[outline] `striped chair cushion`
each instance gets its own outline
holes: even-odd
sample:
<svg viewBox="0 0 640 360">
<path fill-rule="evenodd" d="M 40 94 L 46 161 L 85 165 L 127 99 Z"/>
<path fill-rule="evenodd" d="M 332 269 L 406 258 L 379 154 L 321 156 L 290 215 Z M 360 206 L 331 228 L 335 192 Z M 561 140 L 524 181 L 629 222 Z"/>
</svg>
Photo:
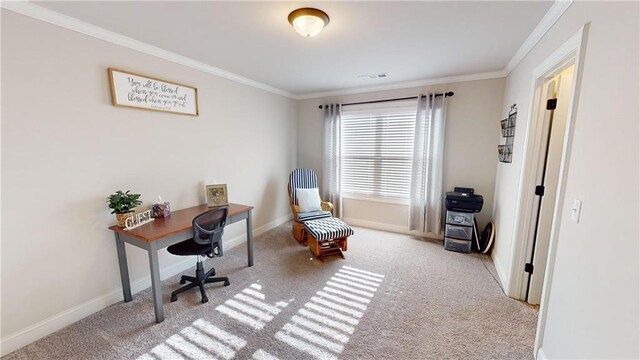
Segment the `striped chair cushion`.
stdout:
<svg viewBox="0 0 640 360">
<path fill-rule="evenodd" d="M 320 210 L 316 211 L 313 211 L 301 213 L 298 213 L 298 216 L 297 221 L 300 222 L 330 217 L 332 216 L 331 212 L 324 211 Z"/>
<path fill-rule="evenodd" d="M 296 169 L 290 174 L 289 178 L 289 182 L 292 198 L 295 205 L 299 205 L 298 204 L 296 193 L 296 189 L 301 188 L 318 188 L 318 182 L 317 177 L 314 171 L 310 169 Z"/>
<path fill-rule="evenodd" d="M 304 223 L 306 231 L 310 233 L 313 237 L 319 241 L 325 241 L 353 235 L 353 230 L 346 223 L 336 218 L 325 218 L 321 219 L 307 221 Z"/>
</svg>

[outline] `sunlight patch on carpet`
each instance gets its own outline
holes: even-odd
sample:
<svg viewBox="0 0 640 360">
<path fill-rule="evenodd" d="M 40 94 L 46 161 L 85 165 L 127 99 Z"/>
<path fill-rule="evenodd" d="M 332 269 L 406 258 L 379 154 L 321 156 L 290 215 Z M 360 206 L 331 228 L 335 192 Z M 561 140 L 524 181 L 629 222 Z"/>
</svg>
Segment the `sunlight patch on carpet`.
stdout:
<svg viewBox="0 0 640 360">
<path fill-rule="evenodd" d="M 245 340 L 218 327 L 203 319 L 198 319 L 189 326 L 181 330 L 179 334 L 175 334 L 171 336 L 163 343 L 156 346 L 147 353 L 137 358 L 139 360 L 151 360 L 212 359 L 216 358 L 230 360 L 234 358 L 237 352 L 248 344 Z"/>
<path fill-rule="evenodd" d="M 278 360 L 280 359 L 272 355 L 264 350 L 260 349 L 258 349 L 254 353 L 253 352 L 252 359 L 259 360 Z"/>
<path fill-rule="evenodd" d="M 249 326 L 255 330 L 260 330 L 264 328 L 266 324 L 273 320 L 274 316 L 280 313 L 289 303 L 283 301 L 279 301 L 274 304 L 266 303 L 266 296 L 262 291 L 262 285 L 258 283 L 254 283 L 249 286 L 224 303 L 216 307 L 216 310 L 241 323 Z"/>
<path fill-rule="evenodd" d="M 384 275 L 347 266 L 343 266 L 326 284 L 324 288 L 311 297 L 310 301 L 304 304 L 282 329 L 275 334 L 275 338 L 292 347 L 316 358 L 330 360 L 337 359 L 337 355 L 343 352 L 345 344 L 349 341 L 349 336 L 354 333 L 355 329 L 383 280 Z"/>
</svg>

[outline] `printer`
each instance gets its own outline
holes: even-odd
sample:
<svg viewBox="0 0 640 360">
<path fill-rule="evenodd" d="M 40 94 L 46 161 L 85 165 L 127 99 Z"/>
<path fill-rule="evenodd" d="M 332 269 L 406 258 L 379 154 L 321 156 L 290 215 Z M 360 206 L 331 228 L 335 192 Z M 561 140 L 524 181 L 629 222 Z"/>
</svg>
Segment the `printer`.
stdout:
<svg viewBox="0 0 640 360">
<path fill-rule="evenodd" d="M 483 206 L 483 197 L 480 195 L 474 195 L 474 188 L 455 187 L 453 192 L 446 192 L 446 209 L 451 211 L 468 212 L 480 212 Z"/>
</svg>

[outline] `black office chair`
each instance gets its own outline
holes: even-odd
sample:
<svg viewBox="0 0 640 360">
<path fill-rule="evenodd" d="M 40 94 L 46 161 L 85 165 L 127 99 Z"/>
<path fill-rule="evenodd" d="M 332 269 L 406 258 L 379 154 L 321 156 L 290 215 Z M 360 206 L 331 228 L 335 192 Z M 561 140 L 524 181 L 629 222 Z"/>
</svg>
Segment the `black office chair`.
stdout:
<svg viewBox="0 0 640 360">
<path fill-rule="evenodd" d="M 219 250 L 222 240 L 222 236 L 228 213 L 228 207 L 222 206 L 208 211 L 195 217 L 192 223 L 193 227 L 194 237 L 174 245 L 168 246 L 168 251 L 172 254 L 182 256 L 189 256 L 198 255 L 198 258 L 195 277 L 187 276 L 181 276 L 180 284 L 185 284 L 188 280 L 189 284 L 171 293 L 171 302 L 177 301 L 177 295 L 182 293 L 195 287 L 199 287 L 202 298 L 202 303 L 209 302 L 205 291 L 204 284 L 224 281 L 224 286 L 230 285 L 229 277 L 211 277 L 215 275 L 215 268 L 211 268 L 208 272 L 204 273 L 203 265 L 200 256 L 205 256 L 212 258 L 219 255 Z"/>
</svg>

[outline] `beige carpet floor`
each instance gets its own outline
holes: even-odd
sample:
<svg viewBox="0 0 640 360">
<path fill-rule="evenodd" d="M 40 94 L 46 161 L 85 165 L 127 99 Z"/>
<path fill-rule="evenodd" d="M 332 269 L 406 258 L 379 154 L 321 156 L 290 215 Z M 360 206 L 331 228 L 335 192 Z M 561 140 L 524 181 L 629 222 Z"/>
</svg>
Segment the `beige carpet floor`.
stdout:
<svg viewBox="0 0 640 360">
<path fill-rule="evenodd" d="M 215 266 L 219 275 L 230 276 L 231 286 L 225 287 L 214 283 L 208 287 L 209 303 L 201 305 L 198 291 L 188 292 L 171 304 L 168 293 L 179 287 L 178 276 L 165 280 L 163 286 L 166 321 L 154 324 L 150 289 L 136 294 L 132 302 L 116 304 L 4 357 L 8 360 L 25 359 L 135 359 L 154 360 L 197 359 L 531 359 L 538 309 L 505 296 L 495 279 L 491 260 L 486 256 L 461 254 L 445 251 L 440 242 L 356 227 L 345 260 L 338 258 L 328 259 L 323 263 L 312 257 L 308 249 L 297 244 L 290 234 L 290 224 L 284 224 L 255 239 L 255 266 L 247 269 L 244 245 L 228 250 L 223 258 L 206 261 L 205 268 Z"/>
</svg>

